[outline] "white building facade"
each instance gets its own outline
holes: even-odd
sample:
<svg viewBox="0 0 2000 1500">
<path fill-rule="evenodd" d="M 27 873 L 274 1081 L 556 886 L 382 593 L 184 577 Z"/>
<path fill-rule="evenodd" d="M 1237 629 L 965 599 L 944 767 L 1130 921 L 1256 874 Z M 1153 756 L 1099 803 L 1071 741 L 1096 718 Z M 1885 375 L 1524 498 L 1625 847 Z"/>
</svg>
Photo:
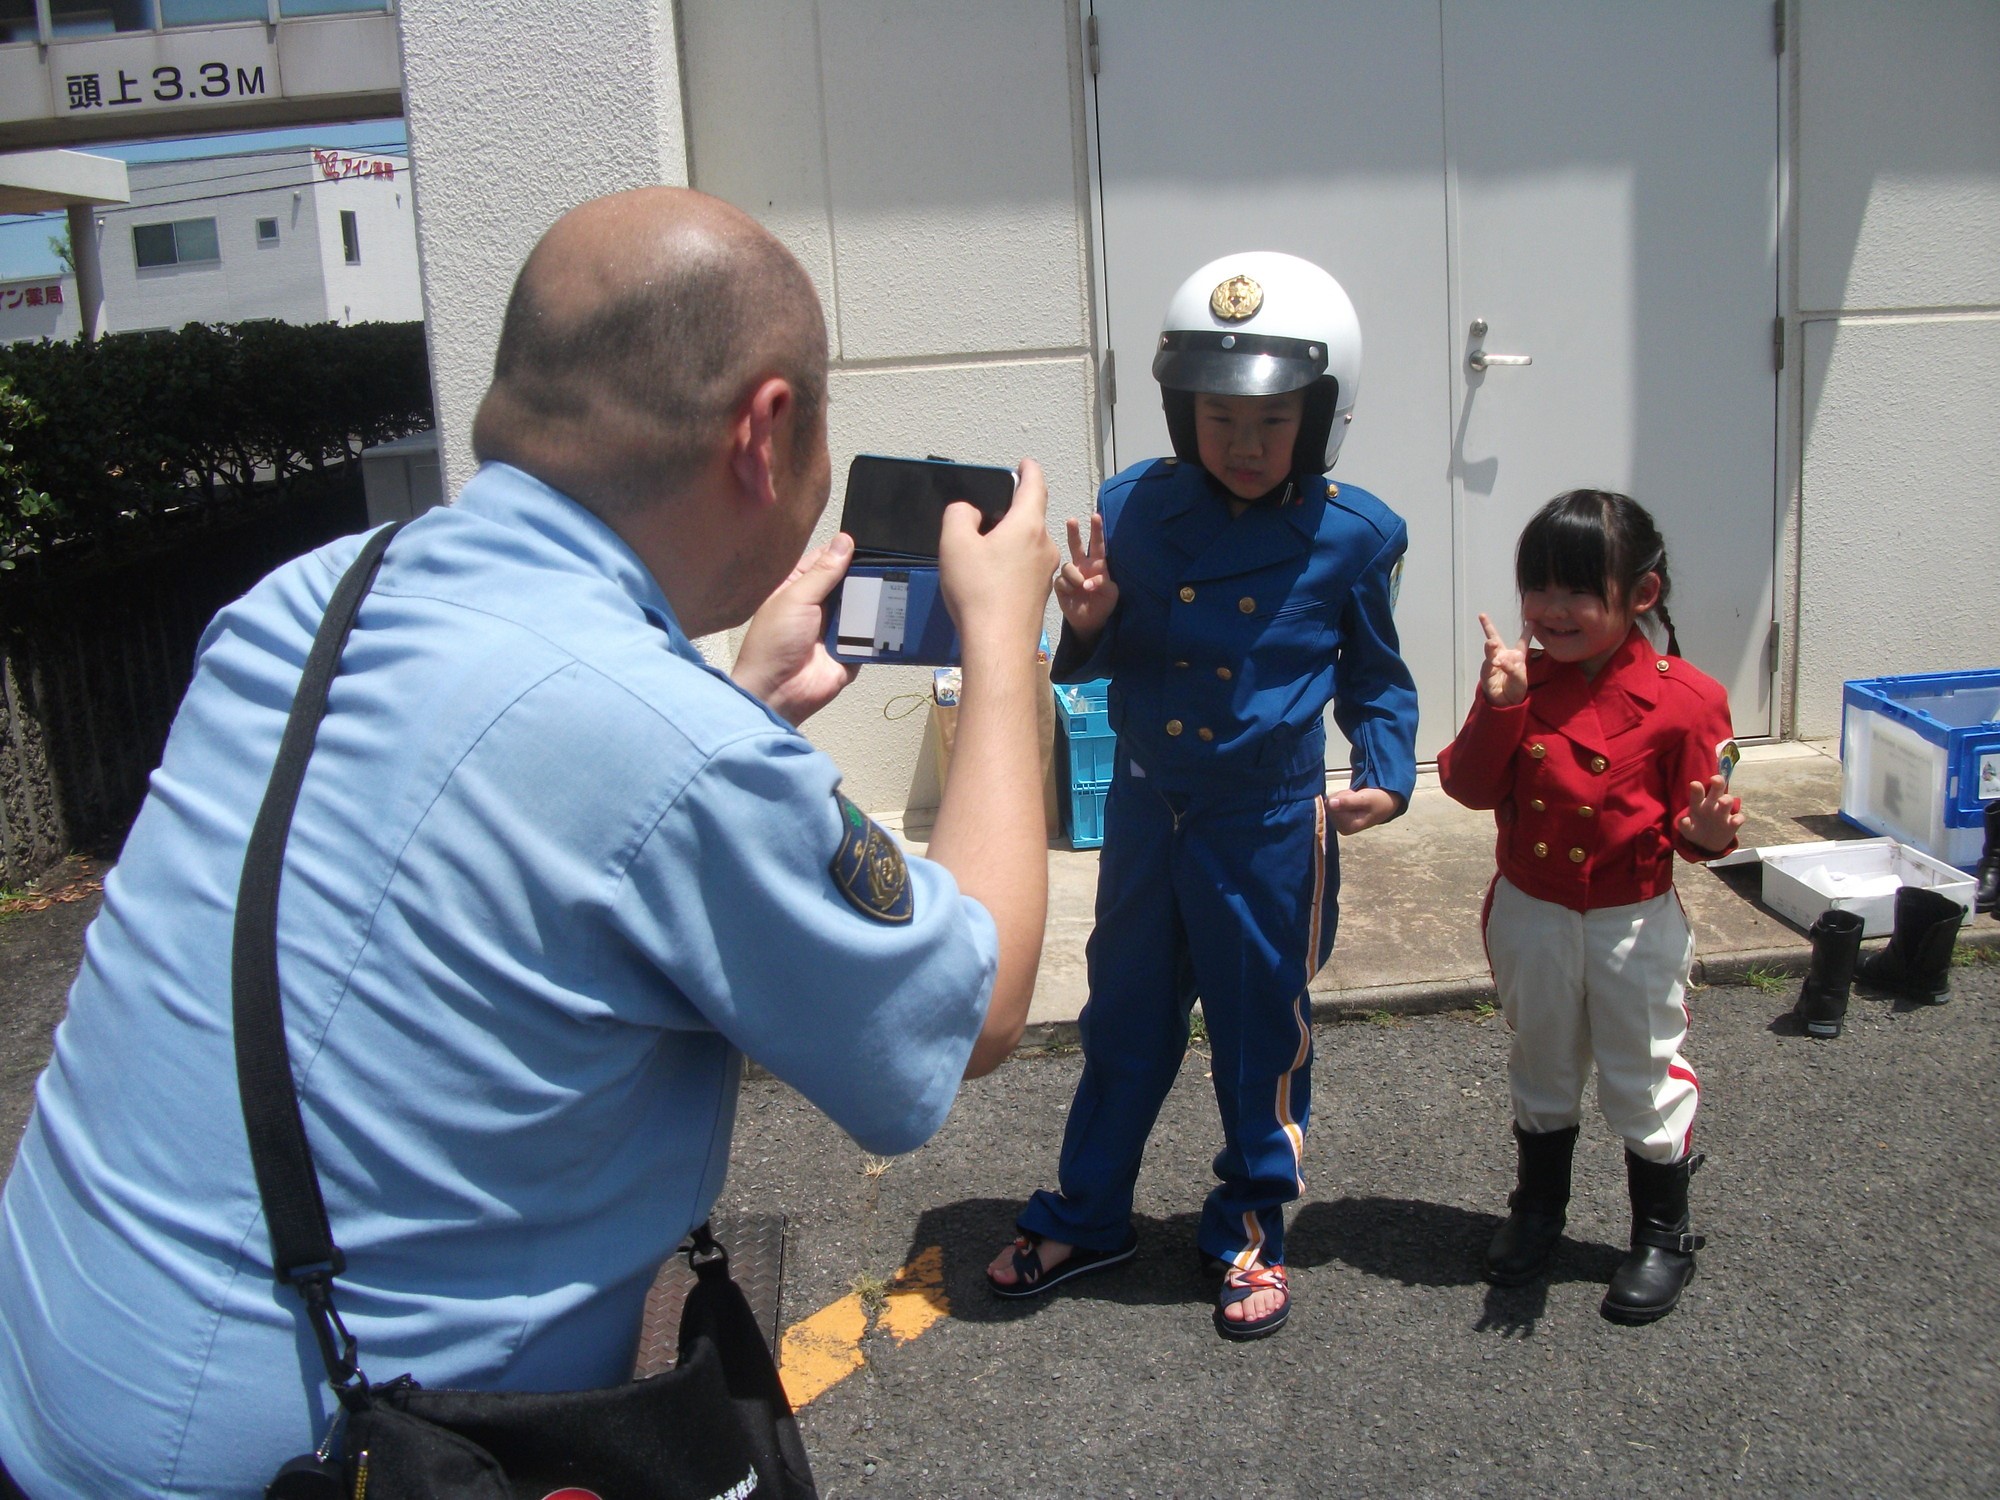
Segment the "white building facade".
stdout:
<svg viewBox="0 0 2000 1500">
<path fill-rule="evenodd" d="M 446 0 L 404 0 L 399 9 L 409 136 L 425 177 L 419 231 L 448 493 L 470 473 L 468 437 L 514 269 L 552 219 L 590 195 L 649 182 L 687 182 L 738 203 L 790 244 L 820 286 L 833 348 L 834 525 L 847 457 L 863 450 L 1002 462 L 1033 453 L 1050 471 L 1053 521 L 1087 514 L 1102 474 L 1144 456 L 1158 401 L 1144 356 L 1172 269 L 1257 243 L 1323 259 L 1356 295 L 1368 344 L 1357 423 L 1334 477 L 1378 490 L 1413 526 L 1399 619 L 1422 688 L 1426 747 L 1457 727 L 1480 653 L 1476 609 L 1510 607 L 1507 561 L 1520 518 L 1558 486 L 1628 487 L 1660 513 L 1679 562 L 1677 621 L 1696 661 L 1730 682 L 1743 738 L 1834 735 L 1844 678 L 1991 665 L 2000 586 L 1999 427 L 1985 413 L 2000 350 L 2000 13 L 1990 0 L 1884 6 L 1865 0 L 1716 0 L 1690 7 L 1570 0 L 1513 9 L 1452 0 L 1281 0 L 1239 8 L 1149 0 L 997 0 L 973 8 L 890 0 L 605 0 L 587 28 L 550 29 L 531 0 L 493 0 L 476 44 Z M 900 711 L 923 673 L 872 667 L 810 727 L 871 809 L 923 808 L 936 797 L 921 715 Z M 1492 320 L 1487 350 L 1533 355 L 1533 367 L 1468 370 L 1470 329 Z M 521 173 L 521 161 L 561 161 L 561 172 Z"/>
<path fill-rule="evenodd" d="M 130 165 L 131 203 L 100 209 L 94 217 L 103 272 L 106 333 L 178 328 L 189 322 L 229 322 L 272 319 L 293 323 L 415 321 L 423 317 L 408 161 L 400 154 L 357 154 L 304 147 L 283 151 Z"/>
</svg>

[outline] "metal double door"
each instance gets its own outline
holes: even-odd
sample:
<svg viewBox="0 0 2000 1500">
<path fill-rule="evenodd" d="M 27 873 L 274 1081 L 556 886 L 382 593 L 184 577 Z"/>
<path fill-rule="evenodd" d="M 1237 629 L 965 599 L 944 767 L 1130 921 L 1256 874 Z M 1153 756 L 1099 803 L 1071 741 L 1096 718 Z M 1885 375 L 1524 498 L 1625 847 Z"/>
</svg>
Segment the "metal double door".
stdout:
<svg viewBox="0 0 2000 1500">
<path fill-rule="evenodd" d="M 1192 268 L 1235 249 L 1284 249 L 1328 267 L 1352 295 L 1361 319 L 1365 353 L 1356 417 L 1334 476 L 1374 490 L 1407 520 L 1412 537 L 1397 619 L 1422 698 L 1424 758 L 1450 740 L 1476 692 L 1480 612 L 1518 624 L 1512 558 L 1521 525 L 1554 493 L 1582 486 L 1628 491 L 1655 513 L 1669 542 L 1674 616 L 1685 654 L 1729 689 L 1739 736 L 1773 730 L 1779 199 L 1779 60 L 1770 5 L 1749 0 L 1270 0 L 1097 0 L 1086 9 L 1097 211 L 1100 337 L 1111 366 L 1107 467 L 1168 451 L 1149 358 L 1168 295 Z"/>
</svg>

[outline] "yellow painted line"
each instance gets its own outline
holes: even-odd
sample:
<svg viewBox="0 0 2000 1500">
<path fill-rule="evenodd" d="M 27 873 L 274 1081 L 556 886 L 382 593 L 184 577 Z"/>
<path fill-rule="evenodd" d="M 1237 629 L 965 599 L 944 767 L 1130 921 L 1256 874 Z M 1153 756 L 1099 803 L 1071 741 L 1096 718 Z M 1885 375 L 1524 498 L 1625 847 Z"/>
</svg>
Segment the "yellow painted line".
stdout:
<svg viewBox="0 0 2000 1500">
<path fill-rule="evenodd" d="M 901 1343 L 909 1343 L 950 1313 L 950 1303 L 943 1291 L 942 1249 L 938 1245 L 927 1249 L 897 1276 L 885 1298 L 878 1325 Z"/>
<path fill-rule="evenodd" d="M 780 1341 L 779 1374 L 794 1410 L 802 1408 L 867 1363 L 859 1347 L 868 1330 L 868 1315 L 859 1292 L 845 1297 L 786 1329 Z M 877 1326 L 903 1344 L 912 1341 L 950 1313 L 950 1304 L 943 1291 L 942 1247 L 929 1247 L 896 1275 L 883 1299 Z"/>
<path fill-rule="evenodd" d="M 851 1294 L 785 1330 L 782 1337 L 779 1363 L 781 1380 L 794 1410 L 801 1408 L 866 1363 L 858 1347 L 866 1329 L 866 1314 L 859 1294 Z"/>
</svg>

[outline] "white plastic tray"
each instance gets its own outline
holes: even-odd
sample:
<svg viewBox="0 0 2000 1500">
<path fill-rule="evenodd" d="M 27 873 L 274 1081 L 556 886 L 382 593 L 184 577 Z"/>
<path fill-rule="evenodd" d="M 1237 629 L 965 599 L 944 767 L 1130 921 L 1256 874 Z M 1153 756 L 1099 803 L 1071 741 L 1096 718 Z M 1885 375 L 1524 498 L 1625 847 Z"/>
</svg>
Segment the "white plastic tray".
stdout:
<svg viewBox="0 0 2000 1500">
<path fill-rule="evenodd" d="M 1762 866 L 1761 899 L 1765 905 L 1805 929 L 1826 909 L 1849 910 L 1863 916 L 1865 937 L 1885 937 L 1892 931 L 1895 890 L 1904 885 L 1934 888 L 1971 910 L 1974 900 L 1975 882 L 1961 871 L 1888 837 L 1825 841 L 1745 849 L 1709 863 L 1717 868 L 1756 862 Z"/>
</svg>

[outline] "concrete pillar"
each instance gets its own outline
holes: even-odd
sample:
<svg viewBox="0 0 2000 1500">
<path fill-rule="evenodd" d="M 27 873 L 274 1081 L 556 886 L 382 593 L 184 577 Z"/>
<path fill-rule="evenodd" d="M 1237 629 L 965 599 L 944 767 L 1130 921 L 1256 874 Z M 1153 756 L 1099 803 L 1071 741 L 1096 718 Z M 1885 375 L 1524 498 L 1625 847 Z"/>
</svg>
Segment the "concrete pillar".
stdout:
<svg viewBox="0 0 2000 1500">
<path fill-rule="evenodd" d="M 670 0 L 600 0 L 587 7 L 553 7 L 540 0 L 403 0 L 398 8 L 424 304 L 447 494 L 455 494 L 472 472 L 469 427 L 486 384 L 511 281 L 532 245 L 561 212 L 605 192 L 652 184 L 686 185 L 688 171 L 674 7 Z"/>
<path fill-rule="evenodd" d="M 96 218 L 96 204 L 71 204 L 67 209 L 69 240 L 73 261 L 80 323 L 79 338 L 86 343 L 94 342 L 104 331 L 102 269 Z"/>
</svg>

